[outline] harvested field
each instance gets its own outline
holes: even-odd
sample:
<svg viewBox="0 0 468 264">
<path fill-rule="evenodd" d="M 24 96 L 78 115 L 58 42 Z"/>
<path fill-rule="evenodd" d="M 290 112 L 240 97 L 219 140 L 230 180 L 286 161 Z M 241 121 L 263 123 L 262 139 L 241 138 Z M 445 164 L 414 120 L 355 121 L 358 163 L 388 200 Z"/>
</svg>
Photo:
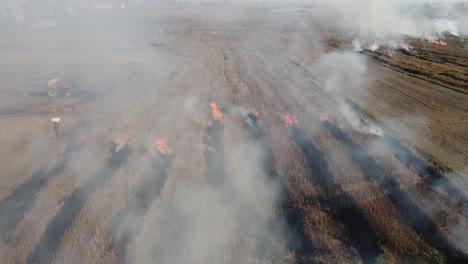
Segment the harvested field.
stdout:
<svg viewBox="0 0 468 264">
<path fill-rule="evenodd" d="M 119 254 L 122 263 L 131 263 L 134 258 L 133 253 L 134 249 L 132 249 L 135 237 L 141 232 L 142 223 L 147 212 L 151 207 L 152 203 L 160 196 L 163 187 L 167 176 L 167 170 L 171 165 L 173 158 L 171 155 L 161 155 L 161 156 L 153 159 L 150 164 L 148 170 L 144 173 L 146 177 L 144 181 L 135 192 L 135 203 L 129 203 L 114 216 L 115 219 L 112 225 L 112 229 L 109 231 L 109 235 L 113 238 L 109 244 L 109 247 L 118 247 L 115 249 Z"/>
<path fill-rule="evenodd" d="M 119 151 L 114 153 L 106 166 L 101 170 L 89 181 L 75 190 L 63 203 L 62 207 L 50 222 L 36 247 L 28 258 L 27 263 L 50 263 L 55 255 L 61 243 L 60 237 L 61 238 L 73 222 L 84 206 L 88 198 L 112 176 L 118 168 L 125 163 L 130 153 L 129 147 L 125 147 Z"/>
<path fill-rule="evenodd" d="M 46 184 L 50 178 L 61 173 L 73 157 L 74 153 L 78 151 L 82 147 L 80 143 L 76 143 L 67 146 L 61 154 L 60 152 L 54 163 L 45 168 L 35 171 L 27 182 L 23 183 L 16 188 L 11 195 L 5 198 L 0 204 L 0 210 L 6 213 L 2 215 L 0 228 L 2 235 L 1 239 L 3 240 L 7 238 L 10 232 L 15 229 L 15 225 L 20 222 L 24 215 L 30 208 L 36 198 L 37 191 Z"/>
<path fill-rule="evenodd" d="M 436 44 L 430 41 L 408 38 L 407 43 L 413 49 L 409 50 L 402 49 L 390 54 L 383 48 L 373 52 L 364 50 L 364 54 L 371 58 L 376 62 L 382 65 L 434 83 L 439 84 L 447 88 L 464 93 L 468 93 L 468 76 L 466 72 L 468 57 L 468 40 L 449 35 L 444 36 L 446 45 Z M 349 40 L 339 40 L 331 37 L 328 41 L 331 47 L 339 48 L 349 42 Z"/>
<path fill-rule="evenodd" d="M 456 263 L 468 262 L 468 202 L 467 193 L 468 157 L 468 96 L 462 74 L 467 71 L 465 40 L 447 37 L 448 46 L 430 46 L 414 39 L 409 41 L 417 53 L 398 52 L 391 58 L 381 51 L 360 54 L 344 50 L 346 36 L 330 36 L 329 13 L 318 8 L 290 9 L 219 5 L 116 10 L 97 10 L 50 28 L 1 28 L 0 53 L 0 167 L 0 262 L 11 263 Z M 67 96 L 47 97 L 43 86 L 52 78 L 71 80 L 80 86 L 80 92 Z M 50 120 L 54 117 L 62 118 L 56 137 Z M 408 75 L 409 69 L 418 71 L 417 76 Z"/>
</svg>

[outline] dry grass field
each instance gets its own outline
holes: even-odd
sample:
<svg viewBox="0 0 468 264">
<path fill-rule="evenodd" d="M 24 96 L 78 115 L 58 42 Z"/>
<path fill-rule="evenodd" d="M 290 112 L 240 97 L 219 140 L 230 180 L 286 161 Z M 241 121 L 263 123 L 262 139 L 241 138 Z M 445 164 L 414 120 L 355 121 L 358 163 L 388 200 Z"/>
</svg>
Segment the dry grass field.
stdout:
<svg viewBox="0 0 468 264">
<path fill-rule="evenodd" d="M 466 263 L 468 259 L 468 200 L 467 193 L 468 157 L 468 96 L 466 84 L 466 42 L 448 38 L 449 45 L 433 47 L 411 39 L 416 53 L 397 52 L 392 58 L 382 52 L 355 54 L 343 53 L 345 37 L 328 33 L 327 14 L 313 8 L 307 11 L 217 6 L 179 8 L 167 7 L 147 10 L 129 9 L 125 12 L 101 11 L 86 15 L 81 22 L 69 22 L 50 28 L 1 29 L 0 50 L 0 222 L 0 263 L 406 263 Z M 316 67 L 324 57 L 332 59 L 335 53 L 366 63 L 366 71 L 344 82 L 351 85 L 357 77 L 364 84 L 336 91 L 327 89 L 333 67 Z M 43 86 L 52 78 L 63 78 L 78 83 L 82 90 L 69 97 L 47 97 Z M 115 135 L 128 134 L 128 144 L 117 152 L 111 149 Z M 63 118 L 57 139 L 51 124 L 51 117 Z M 358 124 L 350 123 L 347 114 L 351 114 Z M 375 126 L 384 133 L 370 132 Z"/>
</svg>

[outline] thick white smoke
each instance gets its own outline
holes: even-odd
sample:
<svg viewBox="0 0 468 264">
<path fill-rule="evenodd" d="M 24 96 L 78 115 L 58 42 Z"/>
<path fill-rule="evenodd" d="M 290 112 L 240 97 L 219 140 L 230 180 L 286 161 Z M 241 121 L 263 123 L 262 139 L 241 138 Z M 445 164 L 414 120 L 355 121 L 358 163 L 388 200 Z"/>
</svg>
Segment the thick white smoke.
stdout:
<svg viewBox="0 0 468 264">
<path fill-rule="evenodd" d="M 384 134 L 381 128 L 375 125 L 365 124 L 345 101 L 345 96 L 353 92 L 357 92 L 361 93 L 366 91 L 365 75 L 367 72 L 367 63 L 365 57 L 349 51 L 335 52 L 321 56 L 314 65 L 314 71 L 319 72 L 324 84 L 324 89 L 337 100 L 331 112 L 339 113 L 351 128 L 362 133 L 380 136 Z"/>
<path fill-rule="evenodd" d="M 229 159 L 233 177 L 226 180 L 226 184 L 206 186 L 197 184 L 193 182 L 187 183 L 178 182 L 178 189 L 174 194 L 173 198 L 147 216 L 144 227 L 135 247 L 135 263 L 166 263 L 170 264 L 187 263 L 258 263 L 256 258 L 274 258 L 277 250 L 274 246 L 281 241 L 283 235 L 280 230 L 273 229 L 270 223 L 275 214 L 274 210 L 279 198 L 279 186 L 266 175 L 262 168 L 265 157 L 264 151 L 260 145 L 254 143 L 240 145 L 232 149 L 232 155 Z"/>
<path fill-rule="evenodd" d="M 335 52 L 323 55 L 318 60 L 314 65 L 314 70 L 319 72 L 324 81 L 326 91 L 341 94 L 342 91 L 353 88 L 360 87 L 364 84 L 364 80 L 363 76 L 367 71 L 366 59 L 364 57 L 349 51 L 343 52 Z"/>
<path fill-rule="evenodd" d="M 417 37 L 427 35 L 432 35 L 441 32 L 445 32 L 458 33 L 457 21 L 449 19 L 433 18 L 428 17 L 425 13 L 422 6 L 413 8 L 407 1 L 395 0 L 391 1 L 377 0 L 359 0 L 353 1 L 333 0 L 329 2 L 334 5 L 334 7 L 342 16 L 342 20 L 350 27 L 357 30 L 361 34 L 373 36 L 379 38 L 384 38 L 390 36 L 407 35 Z"/>
<path fill-rule="evenodd" d="M 434 39 L 437 33 L 448 33 L 459 36 L 459 24 L 463 24 L 463 19 L 459 16 L 435 15 L 432 10 L 437 10 L 438 6 L 431 9 L 430 5 L 424 5 L 421 3 L 409 3 L 408 1 L 396 0 L 356 0 L 352 1 L 342 0 L 327 1 L 340 15 L 337 22 L 340 24 L 357 39 L 354 44 L 355 50 L 359 51 L 364 47 L 375 52 L 380 46 L 385 46 L 391 48 L 405 48 L 404 37 L 407 36 L 421 38 Z M 443 7 L 448 10 L 452 7 L 448 5 Z"/>
</svg>

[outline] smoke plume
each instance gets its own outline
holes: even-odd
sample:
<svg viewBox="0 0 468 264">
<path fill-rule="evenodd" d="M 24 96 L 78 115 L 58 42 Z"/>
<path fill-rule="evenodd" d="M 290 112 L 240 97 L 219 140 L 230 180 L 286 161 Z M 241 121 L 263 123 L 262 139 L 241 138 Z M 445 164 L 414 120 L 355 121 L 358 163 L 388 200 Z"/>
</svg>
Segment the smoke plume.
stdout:
<svg viewBox="0 0 468 264">
<path fill-rule="evenodd" d="M 405 42 L 405 37 L 424 38 L 431 40 L 437 38 L 436 35 L 442 33 L 446 33 L 459 36 L 461 27 L 467 22 L 462 15 L 458 14 L 450 4 L 433 6 L 426 4 L 397 0 L 386 1 L 384 0 L 358 0 L 354 1 L 338 0 L 333 0 L 326 3 L 331 5 L 340 15 L 337 22 L 345 30 L 355 38 L 353 45 L 355 50 L 359 51 L 363 48 L 373 51 L 377 50 L 381 46 L 393 49 L 401 48 L 406 49 L 410 48 Z M 447 12 L 440 12 L 444 10 Z"/>
</svg>

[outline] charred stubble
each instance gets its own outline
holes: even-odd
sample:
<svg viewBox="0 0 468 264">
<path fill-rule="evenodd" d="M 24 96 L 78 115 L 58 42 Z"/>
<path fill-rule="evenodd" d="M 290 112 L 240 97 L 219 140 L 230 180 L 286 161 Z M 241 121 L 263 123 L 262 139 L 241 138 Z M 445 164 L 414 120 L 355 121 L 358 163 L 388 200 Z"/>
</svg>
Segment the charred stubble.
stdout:
<svg viewBox="0 0 468 264">
<path fill-rule="evenodd" d="M 167 171 L 171 165 L 174 158 L 174 155 L 160 155 L 160 156 L 152 160 L 149 167 L 145 173 L 145 180 L 136 191 L 134 204 L 129 204 L 124 208 L 115 216 L 112 227 L 112 235 L 120 228 L 123 228 L 123 237 L 114 245 L 118 248 L 117 253 L 120 254 L 120 263 L 132 263 L 133 257 L 133 252 L 131 246 L 134 241 L 134 238 L 141 232 L 141 228 L 143 224 L 144 217 L 153 203 L 159 196 L 165 183 L 167 175 Z"/>
<path fill-rule="evenodd" d="M 286 212 L 286 219 L 287 221 L 291 220 L 288 230 L 291 234 L 286 239 L 288 249 L 307 254 L 311 254 L 313 250 L 309 240 L 305 236 L 304 232 L 300 231 L 297 227 L 298 222 L 293 221 L 292 219 L 296 219 L 293 215 L 292 208 L 288 207 L 288 201 L 286 193 L 286 189 L 274 166 L 275 162 L 273 152 L 266 139 L 265 134 L 259 125 L 257 116 L 251 113 L 242 116 L 244 127 L 247 131 L 248 135 L 248 141 L 249 145 L 257 147 L 261 149 L 263 155 L 260 165 L 264 174 L 266 175 L 268 181 L 276 182 L 280 187 L 279 192 L 281 196 L 279 207 L 280 210 Z M 268 249 L 275 248 L 274 241 L 270 241 L 261 237 L 261 232 L 257 232 L 252 228 L 249 233 L 258 238 L 258 241 L 265 241 L 266 245 L 261 245 L 263 249 Z M 276 221 L 269 222 L 269 226 L 266 228 L 272 231 L 280 229 L 282 219 L 278 218 Z M 277 253 L 264 250 L 261 257 L 268 258 Z M 248 226 L 248 219 L 241 219 L 240 222 L 245 224 L 243 226 Z M 261 216 L 251 210 L 249 214 L 260 218 Z M 246 202 L 244 207 L 249 208 L 249 204 Z"/>
<path fill-rule="evenodd" d="M 423 237 L 427 243 L 437 249 L 449 258 L 449 263 L 466 263 L 468 256 L 463 252 L 451 245 L 448 241 L 438 230 L 436 225 L 427 214 L 412 201 L 408 194 L 403 191 L 398 183 L 393 179 L 386 175 L 387 173 L 384 168 L 379 165 L 362 147 L 357 144 L 339 128 L 326 120 L 323 124 L 327 129 L 336 139 L 344 144 L 353 160 L 359 165 L 367 181 L 378 181 L 381 189 L 386 192 L 388 198 L 399 212 L 410 228 Z"/>
<path fill-rule="evenodd" d="M 0 212 L 3 212 L 0 216 L 0 241 L 8 242 L 8 237 L 14 230 L 23 217 L 31 208 L 38 193 L 49 181 L 52 177 L 61 173 L 79 150 L 84 146 L 81 144 L 71 144 L 65 148 L 65 149 L 49 167 L 41 169 L 33 173 L 30 179 L 15 189 L 12 194 L 0 203 Z"/>
<path fill-rule="evenodd" d="M 205 152 L 206 168 L 205 176 L 208 183 L 213 184 L 222 184 L 225 180 L 225 170 L 223 132 L 224 128 L 221 122 L 217 121 L 213 121 L 210 125 L 207 126 L 205 130 L 204 141 L 206 148 Z"/>
<path fill-rule="evenodd" d="M 278 181 L 281 185 L 281 196 L 279 208 L 284 214 L 285 219 L 288 225 L 288 230 L 290 234 L 287 240 L 287 248 L 303 256 L 313 254 L 314 249 L 304 230 L 301 211 L 291 205 L 291 199 L 288 191 L 274 167 L 275 161 L 272 149 L 271 148 L 266 140 L 265 133 L 259 125 L 258 118 L 254 115 L 250 113 L 243 116 L 244 126 L 248 133 L 248 141 L 252 144 L 259 144 L 264 152 L 265 158 L 262 165 L 263 170 L 268 177 L 275 181 Z"/>
<path fill-rule="evenodd" d="M 334 182 L 333 176 L 330 172 L 323 153 L 310 141 L 303 129 L 296 126 L 291 127 L 292 136 L 292 140 L 301 150 L 307 162 L 311 176 L 311 181 L 323 190 L 322 196 L 317 199 L 320 204 L 327 209 L 332 217 L 338 222 L 344 225 L 348 231 L 346 235 L 338 238 L 344 243 L 348 244 L 356 249 L 365 263 L 374 263 L 377 256 L 383 251 L 379 248 L 377 235 L 373 232 L 370 222 L 365 217 L 362 211 L 348 194 L 345 193 L 339 185 Z"/>
<path fill-rule="evenodd" d="M 430 166 L 423 160 L 415 156 L 397 139 L 387 135 L 382 138 L 383 139 L 383 140 L 393 152 L 395 157 L 405 164 L 408 167 L 414 170 L 418 175 L 423 183 L 431 189 L 438 193 L 438 189 L 444 191 L 451 196 L 446 198 L 455 198 L 457 201 L 458 211 L 466 217 L 468 214 L 468 199 L 464 193 L 455 186 L 441 173 L 437 169 Z"/>
</svg>

